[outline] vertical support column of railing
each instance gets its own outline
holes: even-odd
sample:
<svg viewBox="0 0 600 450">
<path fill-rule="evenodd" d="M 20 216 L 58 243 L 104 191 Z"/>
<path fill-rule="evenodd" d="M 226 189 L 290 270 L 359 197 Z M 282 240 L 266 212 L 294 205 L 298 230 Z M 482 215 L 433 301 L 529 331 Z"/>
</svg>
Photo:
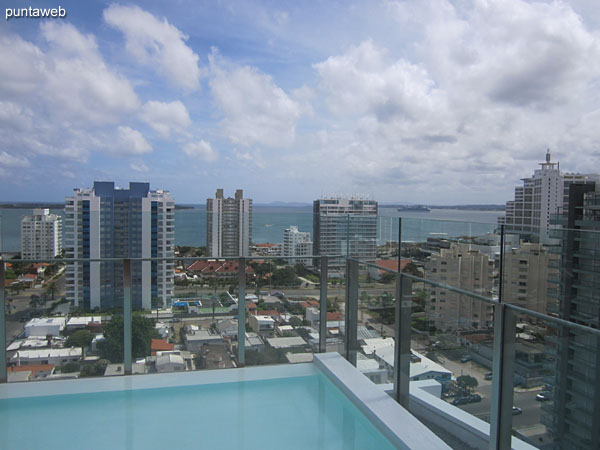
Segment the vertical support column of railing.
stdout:
<svg viewBox="0 0 600 450">
<path fill-rule="evenodd" d="M 351 364 L 356 365 L 357 336 L 358 304 L 358 261 L 348 258 L 346 269 L 346 289 L 345 316 L 345 357 Z"/>
<path fill-rule="evenodd" d="M 320 261 L 320 313 L 319 336 L 319 353 L 323 353 L 326 352 L 326 343 L 327 321 L 327 307 L 328 285 L 328 256 L 321 256 Z"/>
<path fill-rule="evenodd" d="M 411 341 L 411 334 L 412 290 L 412 281 L 398 272 L 396 276 L 396 295 L 395 316 L 396 330 L 395 328 L 394 381 L 394 398 L 405 408 L 409 409 L 409 393 Z"/>
<path fill-rule="evenodd" d="M 5 285 L 5 262 L 0 257 L 0 383 L 7 383 L 7 372 L 6 349 L 6 308 Z"/>
<path fill-rule="evenodd" d="M 124 372 L 127 376 L 132 374 L 132 313 L 131 290 L 131 259 L 123 259 L 123 278 L 124 300 L 123 310 L 124 318 L 123 316 L 124 336 Z"/>
<path fill-rule="evenodd" d="M 516 314 L 504 304 L 500 303 L 495 305 L 494 312 L 493 370 L 492 395 L 491 426 L 489 448 L 503 450 L 511 448 L 512 415 L 514 380 L 515 335 L 516 331 Z"/>
<path fill-rule="evenodd" d="M 504 271 L 503 269 L 504 267 L 505 242 L 505 228 L 504 224 L 500 224 L 500 253 L 498 279 L 499 277 L 498 295 L 499 301 L 502 302 L 503 298 Z"/>
<path fill-rule="evenodd" d="M 246 303 L 245 299 L 246 293 L 246 258 L 241 257 L 237 260 L 239 261 L 238 272 L 238 366 L 242 368 L 245 364 L 245 342 L 246 326 L 245 322 L 246 318 L 246 309 L 245 307 Z"/>
</svg>

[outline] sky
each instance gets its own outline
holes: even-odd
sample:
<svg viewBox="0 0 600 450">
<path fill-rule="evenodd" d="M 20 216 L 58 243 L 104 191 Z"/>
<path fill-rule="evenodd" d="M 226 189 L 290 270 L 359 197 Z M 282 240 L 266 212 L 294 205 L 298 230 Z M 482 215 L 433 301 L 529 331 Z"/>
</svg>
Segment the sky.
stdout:
<svg viewBox="0 0 600 450">
<path fill-rule="evenodd" d="M 149 181 L 152 189 L 168 189 L 177 203 L 202 203 L 220 187 L 231 197 L 238 188 L 256 202 L 307 202 L 328 195 L 358 195 L 381 201 L 435 204 L 503 203 L 514 198 L 514 187 L 543 161 L 547 147 L 565 172 L 600 173 L 600 11 L 595 0 L 561 1 L 488 0 L 308 1 L 148 1 L 133 3 L 94 1 L 25 2 L 0 0 L 0 182 L 0 201 L 62 201 L 76 188 L 92 187 L 94 180 L 114 181 L 124 188 L 131 181 Z M 60 6 L 66 10 L 65 18 L 6 18 L 8 8 Z"/>
</svg>

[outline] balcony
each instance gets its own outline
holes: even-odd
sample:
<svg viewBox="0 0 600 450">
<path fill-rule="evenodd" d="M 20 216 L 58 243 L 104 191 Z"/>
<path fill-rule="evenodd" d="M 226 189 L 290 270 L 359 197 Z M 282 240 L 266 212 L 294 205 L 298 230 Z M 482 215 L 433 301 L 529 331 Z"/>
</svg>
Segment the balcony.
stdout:
<svg viewBox="0 0 600 450">
<path fill-rule="evenodd" d="M 275 409 L 280 413 L 260 418 L 267 421 L 285 420 L 284 406 L 302 401 L 291 393 L 299 389 L 317 402 L 307 412 L 306 429 L 319 435 L 324 422 L 323 410 L 335 420 L 334 408 L 344 411 L 345 406 L 331 406 L 328 382 L 344 393 L 343 405 L 356 404 L 361 415 L 351 416 L 334 439 L 351 448 L 350 434 L 363 443 L 355 432 L 361 427 L 374 427 L 390 445 L 414 448 L 461 448 L 467 445 L 477 448 L 522 448 L 551 443 L 554 438 L 547 428 L 555 426 L 554 403 L 535 401 L 547 374 L 528 369 L 543 367 L 550 371 L 557 365 L 548 359 L 560 350 L 560 340 L 547 334 L 548 328 L 571 328 L 573 334 L 600 335 L 597 330 L 508 303 L 464 287 L 476 285 L 459 270 L 445 272 L 446 280 L 434 282 L 418 259 L 409 260 L 416 266 L 399 273 L 359 258 L 345 258 L 343 280 L 330 277 L 328 261 L 340 255 L 316 256 L 320 269 L 308 269 L 301 287 L 283 283 L 270 287 L 263 274 L 261 264 L 274 263 L 279 257 L 260 256 L 261 263 L 250 258 L 222 258 L 219 267 L 228 269 L 227 276 L 218 271 L 200 281 L 176 286 L 174 290 L 158 289 L 144 311 L 134 312 L 136 298 L 142 290 L 134 274 L 141 261 L 156 261 L 170 268 L 181 267 L 192 278 L 192 263 L 215 264 L 210 258 L 157 258 L 118 260 L 123 271 L 105 285 L 120 293 L 114 308 L 87 313 L 101 316 L 103 327 L 118 333 L 121 344 L 110 361 L 110 371 L 94 372 L 84 367 L 97 367 L 102 356 L 90 347 L 77 363 L 79 372 L 57 372 L 69 363 L 56 360 L 55 373 L 39 379 L 76 378 L 34 383 L 10 383 L 0 387 L 4 400 L 71 393 L 78 395 L 105 390 L 113 391 L 118 404 L 128 408 L 127 391 L 134 403 L 147 401 L 137 392 L 162 386 L 175 396 L 190 399 L 189 410 L 182 406 L 177 417 L 193 417 L 199 409 L 218 410 L 225 398 L 211 396 L 210 390 L 225 390 L 226 379 L 236 386 L 230 411 L 256 400 L 255 409 L 242 409 L 228 429 L 239 430 L 249 426 L 240 417 L 257 414 L 260 409 Z M 167 332 L 167 343 L 182 347 L 138 353 L 135 334 L 141 316 Z M 0 368 L 15 365 L 2 381 L 19 377 L 26 367 L 26 347 L 16 348 L 9 329 L 2 348 L 11 348 L 0 362 Z M 246 319 L 257 310 L 278 324 L 266 334 L 253 331 Z M 114 433 L 134 436 L 136 445 L 152 446 L 161 440 L 153 434 L 155 442 L 145 442 L 139 431 L 121 426 L 132 417 L 120 414 Z M 468 392 L 456 381 L 467 374 L 479 383 Z M 262 382 L 266 389 L 255 397 L 250 386 L 233 381 Z M 302 378 L 310 388 L 292 387 L 279 391 L 292 378 Z M 260 398 L 285 397 L 286 401 L 261 407 Z M 50 350 L 58 350 L 69 333 L 58 333 Z M 478 272 L 477 291 L 487 293 L 485 276 Z M 429 304 L 427 288 L 446 293 Z M 452 245 L 468 245 L 468 235 L 457 240 L 447 239 Z M 515 364 L 515 349 L 527 358 L 525 364 Z M 197 397 L 183 388 L 195 385 L 204 395 Z M 569 356 L 569 363 L 583 367 L 580 356 Z M 153 423 L 152 414 L 137 412 L 147 423 Z M 594 353 L 595 347 L 574 345 L 569 346 Z M 11 314 L 3 316 L 2 322 L 14 326 Z M 407 243 L 400 256 L 419 246 Z M 79 264 L 85 260 L 62 260 L 62 264 Z M 80 278 L 78 295 L 84 292 L 84 281 Z M 487 308 L 494 312 L 483 325 Z M 157 394 L 155 407 L 165 401 Z M 524 383 L 526 388 L 514 388 L 514 383 Z M 523 411 L 513 416 L 513 405 Z M 277 262 L 276 268 L 294 267 Z M 460 404 L 472 395 L 475 401 Z M 3 290 L 2 298 L 13 297 Z M 200 415 L 209 424 L 210 416 Z M 431 324 L 444 324 L 433 330 Z M 79 313 L 87 307 L 81 303 Z"/>
</svg>

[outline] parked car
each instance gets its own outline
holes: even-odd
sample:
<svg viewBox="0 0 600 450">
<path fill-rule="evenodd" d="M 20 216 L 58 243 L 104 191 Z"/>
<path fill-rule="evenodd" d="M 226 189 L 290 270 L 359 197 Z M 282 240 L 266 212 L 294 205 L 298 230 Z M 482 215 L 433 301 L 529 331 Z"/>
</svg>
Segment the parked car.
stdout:
<svg viewBox="0 0 600 450">
<path fill-rule="evenodd" d="M 522 409 L 518 407 L 514 406 L 513 405 L 512 411 L 512 415 L 518 415 L 522 413 Z"/>
<path fill-rule="evenodd" d="M 468 397 L 457 397 L 459 398 L 455 398 L 452 402 L 452 405 L 458 406 L 456 405 L 462 405 L 470 403 Z"/>
<path fill-rule="evenodd" d="M 551 400 L 551 393 L 548 391 L 542 391 L 536 395 L 536 400 L 539 401 L 546 401 Z"/>
<path fill-rule="evenodd" d="M 492 380 L 493 376 L 493 373 L 491 372 L 489 372 L 485 374 L 484 377 L 485 380 Z"/>
<path fill-rule="evenodd" d="M 464 363 L 468 362 L 472 360 L 472 356 L 471 355 L 467 355 L 462 358 L 461 358 L 460 362 L 463 363 Z"/>
<path fill-rule="evenodd" d="M 469 401 L 469 403 L 474 403 L 479 402 L 483 399 L 482 398 L 479 394 L 472 394 L 467 397 Z"/>
</svg>

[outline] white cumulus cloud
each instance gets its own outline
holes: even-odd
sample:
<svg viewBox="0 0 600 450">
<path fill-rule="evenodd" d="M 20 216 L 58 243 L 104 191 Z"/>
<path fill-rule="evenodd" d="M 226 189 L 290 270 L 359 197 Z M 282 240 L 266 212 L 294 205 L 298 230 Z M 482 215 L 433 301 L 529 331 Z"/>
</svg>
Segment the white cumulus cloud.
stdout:
<svg viewBox="0 0 600 450">
<path fill-rule="evenodd" d="M 183 146 L 183 152 L 187 155 L 192 158 L 198 158 L 204 161 L 208 162 L 212 162 L 218 160 L 218 153 L 214 150 L 209 142 L 204 140 L 193 142 L 188 143 Z"/>
<path fill-rule="evenodd" d="M 149 125 L 163 137 L 168 137 L 172 130 L 180 131 L 191 125 L 191 120 L 187 109 L 181 101 L 174 101 L 169 103 L 154 101 L 149 101 L 143 105 L 141 112 L 141 119 Z"/>
<path fill-rule="evenodd" d="M 122 32 L 125 36 L 127 51 L 139 62 L 155 69 L 172 83 L 190 91 L 198 88 L 201 71 L 198 66 L 199 56 L 186 44 L 187 36 L 176 27 L 170 24 L 165 18 L 161 20 L 137 6 L 125 6 L 113 4 L 103 12 L 105 22 Z"/>
<path fill-rule="evenodd" d="M 121 154 L 138 155 L 152 152 L 152 147 L 150 144 L 139 131 L 126 126 L 119 126 L 117 130 L 117 137 L 116 148 Z"/>
<path fill-rule="evenodd" d="M 249 66 L 236 66 L 224 63 L 214 51 L 209 57 L 211 65 L 211 75 L 210 86 L 217 105 L 224 115 L 222 124 L 229 139 L 235 144 L 247 146 L 256 144 L 274 148 L 286 147 L 294 142 L 297 122 L 301 116 L 302 106 L 282 89 L 275 84 L 271 76 Z"/>
</svg>

